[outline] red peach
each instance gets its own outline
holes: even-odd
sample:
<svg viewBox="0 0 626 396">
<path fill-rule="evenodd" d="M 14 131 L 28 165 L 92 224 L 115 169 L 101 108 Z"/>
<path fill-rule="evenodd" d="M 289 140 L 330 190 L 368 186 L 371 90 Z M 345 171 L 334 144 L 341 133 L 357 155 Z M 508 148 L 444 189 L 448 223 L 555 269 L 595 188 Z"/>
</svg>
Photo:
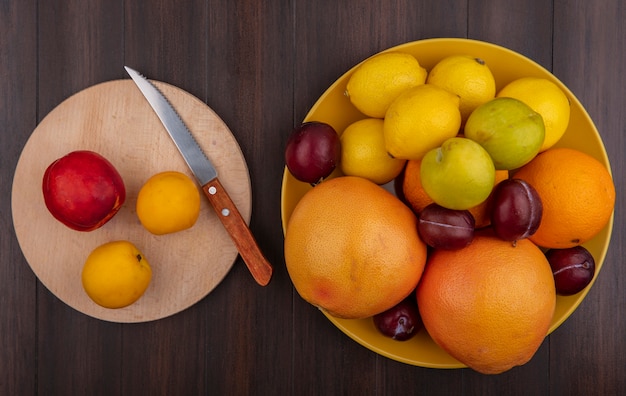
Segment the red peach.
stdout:
<svg viewBox="0 0 626 396">
<path fill-rule="evenodd" d="M 126 194 L 123 180 L 116 168 L 105 158 L 101 155 L 92 151 L 78 150 L 70 153 L 58 159 L 49 165 L 44 174 L 42 186 L 44 199 L 47 208 L 54 217 L 69 228 L 79 231 L 91 231 L 100 227 L 110 220 L 119 210 L 124 202 Z"/>
</svg>

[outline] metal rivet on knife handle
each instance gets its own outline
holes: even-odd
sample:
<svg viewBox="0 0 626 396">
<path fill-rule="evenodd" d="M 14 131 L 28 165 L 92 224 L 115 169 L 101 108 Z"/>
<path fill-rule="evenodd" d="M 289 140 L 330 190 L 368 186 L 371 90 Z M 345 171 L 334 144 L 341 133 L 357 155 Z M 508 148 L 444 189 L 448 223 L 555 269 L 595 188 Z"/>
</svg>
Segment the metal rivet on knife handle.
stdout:
<svg viewBox="0 0 626 396">
<path fill-rule="evenodd" d="M 218 215 L 221 214 L 220 219 L 234 242 L 238 250 L 240 255 L 257 283 L 264 286 L 268 284 L 271 278 L 273 270 L 271 265 L 262 254 L 253 235 L 234 204 L 217 178 L 202 186 L 202 189 L 205 194 Z"/>
</svg>

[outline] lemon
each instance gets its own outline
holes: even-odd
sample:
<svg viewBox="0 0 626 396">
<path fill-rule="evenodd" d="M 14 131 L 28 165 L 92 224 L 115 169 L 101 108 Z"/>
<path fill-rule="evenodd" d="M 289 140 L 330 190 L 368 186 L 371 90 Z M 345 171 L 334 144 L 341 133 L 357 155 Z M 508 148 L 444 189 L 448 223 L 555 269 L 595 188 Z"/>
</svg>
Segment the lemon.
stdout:
<svg viewBox="0 0 626 396">
<path fill-rule="evenodd" d="M 136 209 L 139 220 L 146 229 L 153 234 L 160 235 L 181 231 L 192 227 L 197 220 L 200 210 L 200 193 L 194 182 L 185 174 L 175 171 L 166 171 L 154 175 L 147 180 L 140 190 L 137 199 Z"/>
<path fill-rule="evenodd" d="M 412 55 L 400 52 L 389 52 L 380 54 L 367 59 L 357 67 L 347 83 L 346 94 L 354 106 L 365 115 L 376 118 L 383 118 L 391 102 L 404 91 L 409 88 L 425 83 L 427 72 Z"/>
<path fill-rule="evenodd" d="M 135 245 L 128 241 L 121 240 L 109 242 L 99 246 L 92 251 L 86 260 L 81 275 L 83 288 L 89 297 L 100 306 L 113 309 L 121 308 L 130 305 L 139 299 L 144 293 L 151 281 L 152 271 L 148 262 Z"/>
<path fill-rule="evenodd" d="M 470 113 L 477 107 L 495 97 L 496 91 L 496 86 L 494 77 L 491 71 L 487 65 L 482 59 L 470 56 L 462 55 L 455 55 L 446 57 L 439 61 L 431 70 L 427 78 L 427 83 L 441 87 L 460 97 L 460 110 L 463 122 L 467 119 Z"/>
<path fill-rule="evenodd" d="M 538 152 L 542 152 L 553 146 L 564 134 L 569 124 L 570 114 L 570 104 L 569 100 L 563 91 L 553 82 L 544 78 L 530 77 L 524 77 L 511 82 L 500 90 L 497 95 L 499 97 L 511 97 L 522 101 L 543 117 L 545 129 L 545 138 Z"/>
<path fill-rule="evenodd" d="M 357 121 L 347 127 L 343 132 L 340 138 L 342 150 L 340 163 L 343 174 L 351 176 L 359 176 L 367 179 L 377 184 L 384 184 L 389 182 L 399 175 L 405 164 L 406 160 L 393 158 L 389 156 L 386 150 L 383 132 L 383 120 L 375 118 L 369 118 Z"/>
<path fill-rule="evenodd" d="M 459 108 L 460 97 L 432 84 L 422 84 L 406 91 L 397 98 L 390 106 L 385 116 L 383 129 L 386 148 L 389 154 L 396 158 L 417 160 L 422 158 L 428 151 L 441 145 L 444 141 L 457 135 L 461 125 L 461 116 Z"/>
</svg>

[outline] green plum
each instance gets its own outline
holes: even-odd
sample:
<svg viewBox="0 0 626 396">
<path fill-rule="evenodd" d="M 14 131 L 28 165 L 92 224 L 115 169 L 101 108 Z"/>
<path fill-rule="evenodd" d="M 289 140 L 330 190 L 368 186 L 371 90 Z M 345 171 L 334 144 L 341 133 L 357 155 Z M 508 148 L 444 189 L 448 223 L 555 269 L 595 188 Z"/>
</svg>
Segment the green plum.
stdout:
<svg viewBox="0 0 626 396">
<path fill-rule="evenodd" d="M 434 202 L 448 209 L 463 210 L 476 206 L 487 199 L 495 184 L 495 168 L 492 160 L 487 151 L 474 141 L 463 137 L 456 137 L 446 140 L 441 146 L 430 151 L 423 157 L 420 170 L 420 175 L 423 188 Z"/>
<path fill-rule="evenodd" d="M 542 116 L 520 100 L 507 97 L 499 97 L 481 105 L 470 114 L 464 129 L 464 135 L 482 146 L 490 155 L 496 168 L 500 170 L 512 170 L 523 166 L 536 156 L 543 143 L 545 135 L 545 128 Z"/>
</svg>

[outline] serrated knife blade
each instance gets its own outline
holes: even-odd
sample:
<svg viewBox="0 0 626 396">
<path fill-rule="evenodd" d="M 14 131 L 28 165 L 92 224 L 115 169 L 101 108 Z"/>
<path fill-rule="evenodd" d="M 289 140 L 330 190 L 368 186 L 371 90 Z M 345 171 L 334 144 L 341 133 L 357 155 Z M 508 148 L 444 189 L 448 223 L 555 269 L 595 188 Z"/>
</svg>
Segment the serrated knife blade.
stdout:
<svg viewBox="0 0 626 396">
<path fill-rule="evenodd" d="M 175 109 L 168 100 L 154 84 L 138 72 L 129 67 L 124 67 L 158 117 L 178 149 L 200 185 L 203 192 L 215 210 L 218 217 L 231 237 L 236 246 L 238 251 L 257 283 L 263 286 L 267 285 L 271 278 L 273 270 L 271 264 L 266 260 L 249 228 L 219 180 L 216 169 L 201 148 Z"/>
</svg>

